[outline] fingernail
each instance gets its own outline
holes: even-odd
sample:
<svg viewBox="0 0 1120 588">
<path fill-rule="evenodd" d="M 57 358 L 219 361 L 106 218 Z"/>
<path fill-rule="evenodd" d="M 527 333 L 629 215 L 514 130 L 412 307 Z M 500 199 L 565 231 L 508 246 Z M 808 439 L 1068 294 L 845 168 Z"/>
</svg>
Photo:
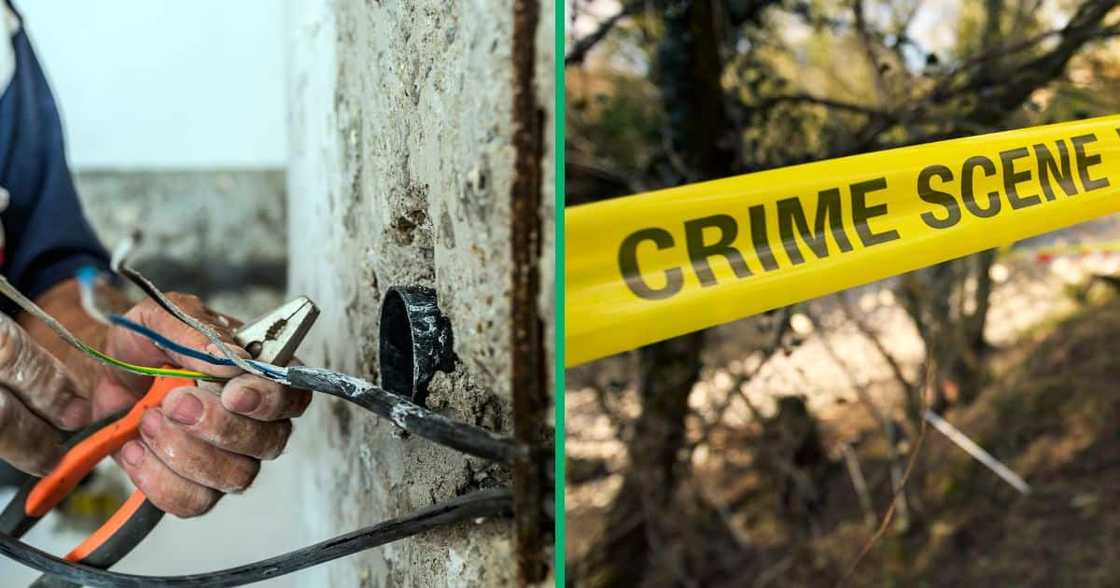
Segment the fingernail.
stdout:
<svg viewBox="0 0 1120 588">
<path fill-rule="evenodd" d="M 62 426 L 68 429 L 75 429 L 84 425 L 89 421 L 91 408 L 89 402 L 84 399 L 75 397 L 68 402 L 61 412 L 60 419 Z"/>
<path fill-rule="evenodd" d="M 233 411 L 238 413 L 247 414 L 252 412 L 257 409 L 261 402 L 261 395 L 259 391 L 250 387 L 241 387 L 234 390 L 230 395 L 228 402 L 228 408 Z"/>
<path fill-rule="evenodd" d="M 157 410 L 151 409 L 146 411 L 140 422 L 140 428 L 143 434 L 150 437 L 155 436 L 158 432 L 162 425 L 162 417 Z"/>
<path fill-rule="evenodd" d="M 203 412 L 203 406 L 200 400 L 193 394 L 189 392 L 183 392 L 174 404 L 169 416 L 172 420 L 185 425 L 195 425 L 200 419 Z"/>
<path fill-rule="evenodd" d="M 123 460 L 128 464 L 134 466 L 139 465 L 142 461 L 145 454 L 145 450 L 139 441 L 129 441 L 122 448 L 121 453 Z"/>
</svg>

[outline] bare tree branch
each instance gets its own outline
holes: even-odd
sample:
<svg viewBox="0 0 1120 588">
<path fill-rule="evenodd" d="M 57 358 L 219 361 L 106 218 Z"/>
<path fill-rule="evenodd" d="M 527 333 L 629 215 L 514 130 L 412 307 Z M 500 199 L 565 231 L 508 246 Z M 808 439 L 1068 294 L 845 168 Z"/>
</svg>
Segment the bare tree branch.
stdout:
<svg viewBox="0 0 1120 588">
<path fill-rule="evenodd" d="M 565 66 L 581 65 L 590 51 L 609 34 L 614 27 L 622 20 L 644 9 L 646 5 L 646 0 L 632 0 L 622 6 L 619 12 L 601 22 L 596 30 L 575 42 L 571 50 L 565 57 Z"/>
<path fill-rule="evenodd" d="M 878 101 L 882 103 L 889 99 L 888 89 L 884 75 L 884 64 L 880 62 L 876 50 L 876 44 L 867 26 L 863 0 L 854 0 L 852 7 L 856 30 L 859 37 L 869 66 L 871 67 Z"/>
<path fill-rule="evenodd" d="M 890 117 L 891 113 L 885 110 L 818 96 L 806 93 L 795 93 L 767 97 L 755 105 L 754 109 L 764 110 L 783 103 L 802 103 L 823 106 L 838 110 L 842 110 L 874 117 Z"/>
</svg>

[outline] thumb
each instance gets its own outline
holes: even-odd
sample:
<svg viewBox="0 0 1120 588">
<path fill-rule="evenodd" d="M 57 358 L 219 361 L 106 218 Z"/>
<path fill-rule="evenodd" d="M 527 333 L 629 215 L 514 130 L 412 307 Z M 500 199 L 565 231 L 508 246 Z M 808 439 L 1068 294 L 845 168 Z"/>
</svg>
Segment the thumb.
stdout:
<svg viewBox="0 0 1120 588">
<path fill-rule="evenodd" d="M 67 430 L 75 430 L 88 424 L 91 419 L 91 409 L 89 401 L 78 394 L 75 384 L 60 361 L 35 342 L 17 322 L 0 314 L 0 385 L 17 398 L 21 405 L 56 427 Z"/>
<path fill-rule="evenodd" d="M 64 453 L 61 436 L 58 430 L 29 410 L 10 390 L 0 387 L 0 458 L 22 471 L 37 476 L 45 475 Z"/>
</svg>

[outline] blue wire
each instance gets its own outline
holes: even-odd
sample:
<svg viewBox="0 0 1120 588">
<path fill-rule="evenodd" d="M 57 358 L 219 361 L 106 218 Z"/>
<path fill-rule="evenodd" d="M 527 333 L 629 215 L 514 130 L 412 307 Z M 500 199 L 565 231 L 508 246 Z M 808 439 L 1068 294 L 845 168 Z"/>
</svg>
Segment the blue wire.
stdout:
<svg viewBox="0 0 1120 588">
<path fill-rule="evenodd" d="M 229 359 L 215 356 L 175 342 L 150 328 L 135 322 L 121 315 L 114 314 L 108 316 L 109 321 L 113 324 L 139 334 L 154 342 L 157 346 L 185 356 L 215 365 L 232 366 L 237 365 Z M 76 276 L 82 288 L 92 290 L 93 283 L 99 273 L 98 269 L 91 266 L 84 266 L 78 270 Z M 284 375 L 269 368 L 266 364 L 252 360 L 247 361 L 273 378 L 284 378 Z"/>
<path fill-rule="evenodd" d="M 158 346 L 173 352 L 216 365 L 229 366 L 236 365 L 230 359 L 218 357 L 175 342 L 155 331 L 145 326 L 135 322 L 123 316 L 114 314 L 108 317 L 111 323 L 139 334 L 154 342 Z M 247 361 L 273 378 L 283 378 L 283 375 L 270 368 L 266 364 L 252 360 Z"/>
<path fill-rule="evenodd" d="M 178 344 L 157 332 L 145 326 L 135 322 L 123 316 L 114 314 L 108 317 L 111 323 L 139 334 L 151 340 L 158 346 L 189 357 L 216 365 L 229 366 L 235 365 L 232 361 L 226 358 L 220 358 L 184 345 Z"/>
<path fill-rule="evenodd" d="M 94 281 L 100 272 L 95 266 L 90 265 L 86 265 L 79 268 L 76 273 L 76 277 L 82 285 L 92 287 Z"/>
</svg>

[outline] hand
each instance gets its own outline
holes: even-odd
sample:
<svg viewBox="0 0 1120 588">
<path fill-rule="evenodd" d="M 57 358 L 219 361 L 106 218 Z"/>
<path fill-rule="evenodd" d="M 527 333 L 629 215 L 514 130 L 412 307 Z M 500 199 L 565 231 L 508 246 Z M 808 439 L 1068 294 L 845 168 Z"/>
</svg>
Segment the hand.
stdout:
<svg viewBox="0 0 1120 588">
<path fill-rule="evenodd" d="M 87 399 L 79 395 L 77 387 L 60 361 L 38 344 L 15 320 L 0 314 L 0 458 L 22 471 L 39 476 L 45 475 L 64 454 L 62 430 L 71 431 L 85 426 L 91 419 L 91 405 Z"/>
<path fill-rule="evenodd" d="M 234 366 L 218 366 L 162 350 L 140 335 L 115 327 L 108 331 L 103 349 L 110 355 L 131 363 L 152 366 L 170 364 L 231 379 L 220 388 L 220 397 L 214 393 L 218 385 L 173 389 L 158 408 L 149 409 L 140 421 L 141 438 L 126 443 L 114 457 L 139 489 L 160 509 L 181 517 L 199 516 L 210 510 L 223 494 L 246 490 L 258 473 L 261 460 L 277 458 L 292 432 L 291 418 L 301 415 L 310 403 L 311 395 L 241 371 Z M 147 391 L 152 379 L 104 367 L 94 385 L 91 413 L 94 419 L 128 408 Z M 202 335 L 169 314 L 149 299 L 131 308 L 125 316 L 181 344 L 221 356 L 220 352 Z M 167 295 L 185 312 L 213 327 L 229 347 L 247 359 L 250 355 L 234 343 L 231 330 L 236 322 L 212 312 L 195 296 L 171 294 Z"/>
</svg>

